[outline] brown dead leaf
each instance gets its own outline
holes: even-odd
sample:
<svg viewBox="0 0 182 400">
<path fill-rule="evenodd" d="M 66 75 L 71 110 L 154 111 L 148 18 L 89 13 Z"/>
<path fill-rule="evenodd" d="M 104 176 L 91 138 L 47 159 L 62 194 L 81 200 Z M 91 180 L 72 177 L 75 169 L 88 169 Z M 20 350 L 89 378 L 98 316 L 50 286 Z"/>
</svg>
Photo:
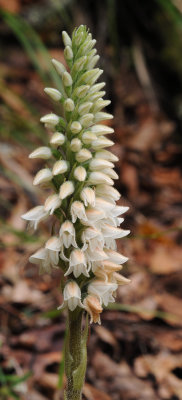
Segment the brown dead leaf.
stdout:
<svg viewBox="0 0 182 400">
<path fill-rule="evenodd" d="M 18 13 L 20 9 L 20 1 L 18 0 L 7 0 L 9 1 L 4 0 L 0 0 L 0 7 L 3 9 L 13 13 Z"/>
<path fill-rule="evenodd" d="M 87 400 L 111 400 L 111 397 L 107 394 L 95 388 L 91 385 L 87 383 L 86 382 L 83 388 L 83 393 Z"/>
<path fill-rule="evenodd" d="M 152 272 L 156 274 L 169 274 L 173 272 L 181 270 L 182 249 L 180 247 L 176 246 L 167 246 L 161 245 L 156 245 L 149 259 L 149 265 Z"/>
<path fill-rule="evenodd" d="M 103 326 L 102 325 L 100 326 L 95 326 L 94 330 L 95 330 L 99 338 L 103 341 L 111 345 L 112 346 L 117 348 L 118 346 L 118 345 L 117 341 L 112 333 L 107 329 Z"/>
</svg>

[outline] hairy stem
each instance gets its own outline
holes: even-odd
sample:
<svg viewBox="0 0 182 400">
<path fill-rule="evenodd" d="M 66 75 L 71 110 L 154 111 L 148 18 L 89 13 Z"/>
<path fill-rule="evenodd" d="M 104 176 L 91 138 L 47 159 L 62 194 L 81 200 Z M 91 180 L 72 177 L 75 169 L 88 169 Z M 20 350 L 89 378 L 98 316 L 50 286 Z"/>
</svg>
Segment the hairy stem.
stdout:
<svg viewBox="0 0 182 400">
<path fill-rule="evenodd" d="M 74 312 L 69 311 L 68 318 L 68 332 L 67 341 L 65 349 L 65 369 L 67 380 L 67 384 L 65 392 L 65 400 L 81 400 L 82 396 L 82 389 L 84 382 L 86 366 L 86 343 L 87 333 L 88 327 L 85 328 L 85 334 L 82 330 L 82 311 L 76 309 Z"/>
</svg>

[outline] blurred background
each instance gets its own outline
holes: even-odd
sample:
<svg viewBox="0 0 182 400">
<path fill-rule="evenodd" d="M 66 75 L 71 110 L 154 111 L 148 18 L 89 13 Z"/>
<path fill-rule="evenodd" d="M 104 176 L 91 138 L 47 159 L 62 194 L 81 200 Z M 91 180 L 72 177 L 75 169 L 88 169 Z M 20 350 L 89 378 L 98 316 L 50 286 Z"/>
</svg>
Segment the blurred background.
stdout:
<svg viewBox="0 0 182 400">
<path fill-rule="evenodd" d="M 117 187 L 122 194 L 121 203 L 131 207 L 126 216 L 125 225 L 132 232 L 129 238 L 118 241 L 118 248 L 130 259 L 123 273 L 132 280 L 131 284 L 118 290 L 117 302 L 102 313 L 102 326 L 92 326 L 88 346 L 89 359 L 86 384 L 84 388 L 84 398 L 90 400 L 182 400 L 182 278 L 181 267 L 182 251 L 181 247 L 182 237 L 182 181 L 181 176 L 182 152 L 182 0 L 101 0 L 0 0 L 0 132 L 1 136 L 0 155 L 0 231 L 1 235 L 0 248 L 0 318 L 1 322 L 0 341 L 0 400 L 62 400 L 63 372 L 63 348 L 65 325 L 65 316 L 56 310 L 62 299 L 58 285 L 60 274 L 38 276 L 37 267 L 28 263 L 28 256 L 41 246 L 50 233 L 49 225 L 44 224 L 38 232 L 34 233 L 26 229 L 26 224 L 20 217 L 26 210 L 44 201 L 45 193 L 32 186 L 32 177 L 41 166 L 40 162 L 28 160 L 28 154 L 37 146 L 48 143 L 47 135 L 39 121 L 40 117 L 47 112 L 59 110 L 48 100 L 43 91 L 44 86 L 57 86 L 58 78 L 50 63 L 52 56 L 63 62 L 63 45 L 60 32 L 64 29 L 70 34 L 76 25 L 87 24 L 97 41 L 97 49 L 101 56 L 99 67 L 104 68 L 107 96 L 112 102 L 108 109 L 115 117 L 112 124 L 115 130 L 113 151 L 119 158 L 116 169 L 120 176 Z"/>
</svg>

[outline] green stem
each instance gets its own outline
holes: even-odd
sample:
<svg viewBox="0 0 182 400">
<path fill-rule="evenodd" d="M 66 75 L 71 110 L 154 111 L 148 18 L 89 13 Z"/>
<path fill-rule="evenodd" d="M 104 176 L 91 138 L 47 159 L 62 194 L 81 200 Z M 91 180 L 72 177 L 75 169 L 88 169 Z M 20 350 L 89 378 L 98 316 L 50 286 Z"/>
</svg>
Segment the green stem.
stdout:
<svg viewBox="0 0 182 400">
<path fill-rule="evenodd" d="M 73 312 L 69 311 L 68 318 L 68 332 L 65 349 L 65 371 L 67 379 L 67 384 L 64 396 L 64 400 L 81 400 L 82 396 L 82 390 L 84 382 L 85 376 L 87 358 L 86 345 L 87 336 L 88 328 L 87 323 L 84 332 L 82 332 L 82 311 L 78 308 Z"/>
</svg>

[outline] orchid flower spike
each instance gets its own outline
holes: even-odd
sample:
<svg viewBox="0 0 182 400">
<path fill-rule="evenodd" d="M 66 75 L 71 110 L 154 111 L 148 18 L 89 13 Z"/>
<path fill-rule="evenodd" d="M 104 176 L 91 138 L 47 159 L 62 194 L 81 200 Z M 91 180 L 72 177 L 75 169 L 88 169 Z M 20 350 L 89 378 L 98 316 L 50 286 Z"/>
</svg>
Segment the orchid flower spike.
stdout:
<svg viewBox="0 0 182 400">
<path fill-rule="evenodd" d="M 39 158 L 46 161 L 45 166 L 37 172 L 32 184 L 49 187 L 49 194 L 43 205 L 38 205 L 27 212 L 21 217 L 28 222 L 30 226 L 35 228 L 48 217 L 50 224 L 54 217 L 52 235 L 41 249 L 36 249 L 35 253 L 29 258 L 30 262 L 39 265 L 41 271 L 50 273 L 53 268 L 60 268 L 63 272 L 63 304 L 58 308 L 67 308 L 70 312 L 83 311 L 89 315 L 91 323 L 101 323 L 100 316 L 104 307 L 115 300 L 116 291 L 119 285 L 128 284 L 129 280 L 118 273 L 128 259 L 117 252 L 116 239 L 122 240 L 130 232 L 120 228 L 120 224 L 124 219 L 119 217 L 129 209 L 124 206 L 115 204 L 120 198 L 120 194 L 114 187 L 114 182 L 118 177 L 114 169 L 114 163 L 119 160 L 109 149 L 114 143 L 108 136 L 113 134 L 112 122 L 107 126 L 103 121 L 112 120 L 113 116 L 104 110 L 111 102 L 103 99 L 105 82 L 96 82 L 103 72 L 96 65 L 99 59 L 95 46 L 95 41 L 86 26 L 80 25 L 70 37 L 64 30 L 63 34 L 65 66 L 57 60 L 51 60 L 61 82 L 58 88 L 45 88 L 45 92 L 56 104 L 56 110 L 63 110 L 64 114 L 60 115 L 50 112 L 42 117 L 41 122 L 51 131 L 51 136 L 46 145 L 36 149 L 29 155 L 30 159 Z"/>
</svg>

